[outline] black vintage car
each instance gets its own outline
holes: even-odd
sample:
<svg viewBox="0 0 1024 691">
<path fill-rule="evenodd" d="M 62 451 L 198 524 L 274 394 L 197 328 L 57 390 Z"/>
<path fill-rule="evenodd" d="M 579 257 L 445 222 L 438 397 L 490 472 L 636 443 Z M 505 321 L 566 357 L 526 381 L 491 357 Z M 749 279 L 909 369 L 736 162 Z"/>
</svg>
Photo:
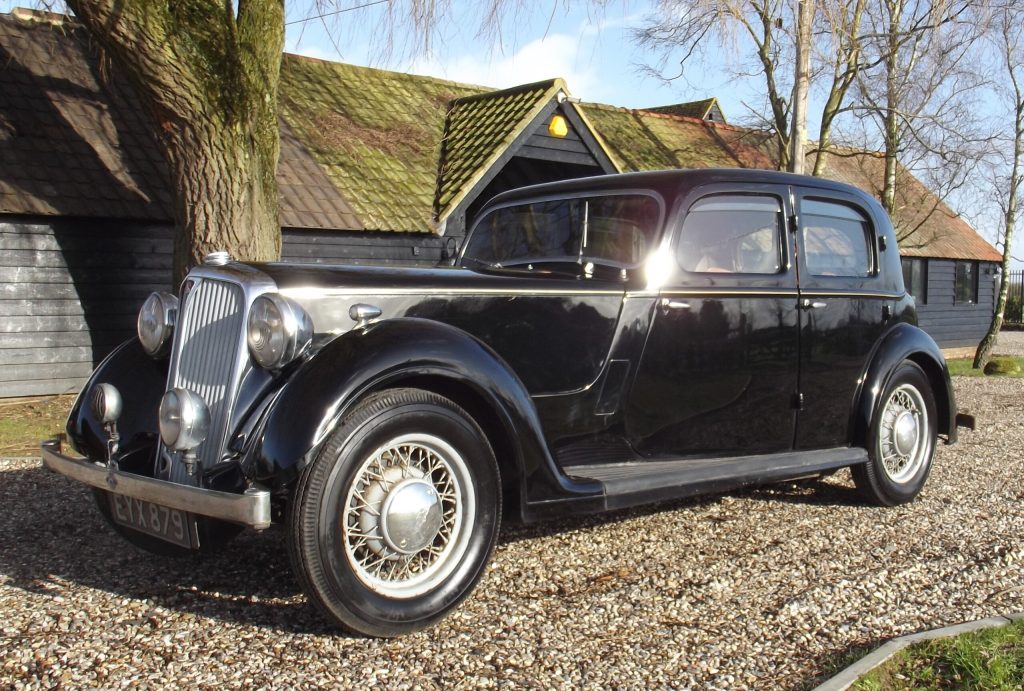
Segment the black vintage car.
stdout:
<svg viewBox="0 0 1024 691">
<path fill-rule="evenodd" d="M 394 636 L 432 624 L 462 600 L 480 578 L 494 546 L 502 510 L 529 521 L 571 513 L 596 512 L 745 485 L 820 475 L 848 465 L 866 499 L 889 506 L 913 500 L 926 481 L 938 435 L 955 442 L 958 418 L 947 367 L 934 341 L 916 326 L 914 302 L 904 289 L 896 237 L 881 206 L 857 189 L 825 180 L 759 171 L 703 170 L 609 176 L 531 187 L 499 195 L 482 210 L 452 268 L 416 269 L 237 263 L 219 252 L 189 274 L 176 295 L 154 293 L 140 310 L 138 338 L 124 344 L 98 367 L 71 412 L 66 435 L 83 460 L 63 455 L 58 441 L 43 443 L 45 465 L 93 487 L 100 510 L 130 542 L 160 552 L 214 549 L 239 530 L 284 523 L 294 570 L 311 601 L 338 624 L 366 635 Z"/>
</svg>

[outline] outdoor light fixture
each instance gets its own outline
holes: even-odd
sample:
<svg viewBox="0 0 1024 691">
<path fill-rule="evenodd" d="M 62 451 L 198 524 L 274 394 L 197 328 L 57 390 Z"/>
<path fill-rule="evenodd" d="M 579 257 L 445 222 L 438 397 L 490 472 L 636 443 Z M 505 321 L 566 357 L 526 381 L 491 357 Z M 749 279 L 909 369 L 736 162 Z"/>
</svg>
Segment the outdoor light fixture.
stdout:
<svg viewBox="0 0 1024 691">
<path fill-rule="evenodd" d="M 567 136 L 569 132 L 569 126 L 565 117 L 561 115 L 557 114 L 552 117 L 548 127 L 548 131 L 551 136 L 559 138 L 563 138 Z"/>
</svg>

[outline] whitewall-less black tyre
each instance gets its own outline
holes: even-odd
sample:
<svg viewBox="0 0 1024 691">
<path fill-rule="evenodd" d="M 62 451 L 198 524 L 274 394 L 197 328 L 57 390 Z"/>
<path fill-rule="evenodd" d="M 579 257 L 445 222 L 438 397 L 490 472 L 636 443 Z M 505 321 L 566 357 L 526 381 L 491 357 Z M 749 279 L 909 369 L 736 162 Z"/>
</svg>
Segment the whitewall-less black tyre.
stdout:
<svg viewBox="0 0 1024 691">
<path fill-rule="evenodd" d="M 863 496 L 874 503 L 891 506 L 910 502 L 919 494 L 929 474 L 936 445 L 936 409 L 933 393 L 927 376 L 918 365 L 910 361 L 903 361 L 891 376 L 873 418 L 869 439 L 869 462 L 852 468 L 855 483 Z"/>
<path fill-rule="evenodd" d="M 310 600 L 333 621 L 356 633 L 385 637 L 401 635 L 433 624 L 466 597 L 480 578 L 494 548 L 500 520 L 500 480 L 493 450 L 480 428 L 464 410 L 447 398 L 419 389 L 392 389 L 370 396 L 347 415 L 297 482 L 289 516 L 289 552 L 295 574 Z"/>
</svg>

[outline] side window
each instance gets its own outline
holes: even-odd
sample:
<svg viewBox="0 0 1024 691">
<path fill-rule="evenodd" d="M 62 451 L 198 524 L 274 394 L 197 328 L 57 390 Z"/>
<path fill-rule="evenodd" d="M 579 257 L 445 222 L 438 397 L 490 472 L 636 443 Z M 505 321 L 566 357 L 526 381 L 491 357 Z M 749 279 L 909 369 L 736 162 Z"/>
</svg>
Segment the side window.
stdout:
<svg viewBox="0 0 1024 691">
<path fill-rule="evenodd" d="M 529 203 L 497 209 L 485 217 L 475 226 L 462 259 L 492 265 L 512 266 L 534 262 L 573 262 L 592 261 L 622 268 L 635 266 L 642 262 L 657 240 L 661 216 L 661 206 L 655 198 L 645 194 L 599 196 L 588 199 L 579 198 Z"/>
<path fill-rule="evenodd" d="M 871 227 L 865 215 L 847 205 L 811 199 L 803 199 L 801 203 L 801 223 L 803 230 L 805 261 L 809 272 L 815 276 L 838 277 L 867 277 L 873 273 L 873 257 L 870 249 Z"/>
<path fill-rule="evenodd" d="M 955 266 L 954 304 L 976 304 L 978 299 L 978 263 L 973 261 L 956 261 Z"/>
<path fill-rule="evenodd" d="M 782 224 L 782 204 L 777 197 L 766 195 L 742 195 L 724 194 L 704 197 L 693 204 L 688 211 L 682 228 L 677 255 L 679 264 L 688 272 L 713 273 L 775 274 L 779 272 L 783 264 L 781 250 Z"/>
<path fill-rule="evenodd" d="M 498 209 L 491 213 L 476 226 L 463 258 L 489 264 L 513 265 L 538 260 L 556 260 L 577 261 L 582 237 L 582 200 L 570 199 L 525 204 Z"/>
<path fill-rule="evenodd" d="M 621 267 L 634 267 L 642 261 L 656 241 L 661 213 L 659 203 L 652 197 L 645 195 L 597 196 L 587 201 L 584 258 Z"/>
<path fill-rule="evenodd" d="M 902 258 L 901 261 L 906 292 L 913 296 L 918 304 L 927 304 L 927 260 L 915 258 Z"/>
</svg>

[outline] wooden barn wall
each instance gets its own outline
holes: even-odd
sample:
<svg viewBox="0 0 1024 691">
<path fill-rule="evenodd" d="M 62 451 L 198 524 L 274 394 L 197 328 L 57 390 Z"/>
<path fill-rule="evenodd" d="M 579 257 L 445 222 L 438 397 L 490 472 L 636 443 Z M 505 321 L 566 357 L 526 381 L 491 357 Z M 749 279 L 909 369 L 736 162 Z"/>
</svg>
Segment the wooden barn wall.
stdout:
<svg viewBox="0 0 1024 691">
<path fill-rule="evenodd" d="M 150 291 L 171 289 L 172 227 L 168 224 L 94 220 L 22 218 L 0 218 L 0 398 L 61 393 L 77 391 L 93 368 L 119 343 L 133 335 L 138 311 Z M 282 255 L 285 260 L 316 263 L 435 265 L 440 258 L 443 242 L 440 238 L 418 234 L 306 231 L 285 229 Z"/>
<path fill-rule="evenodd" d="M 954 304 L 955 262 L 951 260 L 929 259 L 928 266 L 927 303 L 917 305 L 919 324 L 943 348 L 976 346 L 988 329 L 994 309 L 994 284 L 992 271 L 996 264 L 984 262 L 979 263 L 978 299 L 976 304 Z"/>
</svg>

